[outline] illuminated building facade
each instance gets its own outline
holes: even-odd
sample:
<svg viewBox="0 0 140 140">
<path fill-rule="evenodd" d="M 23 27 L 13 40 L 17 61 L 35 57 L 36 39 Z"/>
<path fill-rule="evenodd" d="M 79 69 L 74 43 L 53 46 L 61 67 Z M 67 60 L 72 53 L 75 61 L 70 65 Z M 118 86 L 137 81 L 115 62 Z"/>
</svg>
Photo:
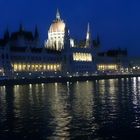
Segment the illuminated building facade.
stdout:
<svg viewBox="0 0 140 140">
<path fill-rule="evenodd" d="M 96 69 L 98 73 L 111 74 L 125 74 L 136 73 L 140 73 L 140 69 L 139 67 L 140 63 L 140 59 L 138 58 L 133 57 L 129 57 L 127 53 L 127 49 L 123 49 L 119 48 L 117 49 L 113 49 L 103 52 L 98 52 L 100 53 L 96 54 L 95 61 L 94 60 L 96 67 Z M 136 68 L 137 66 L 137 70 Z"/>
<path fill-rule="evenodd" d="M 93 61 L 94 60 L 93 53 L 93 46 L 91 45 L 90 34 L 90 27 L 88 23 L 88 25 L 86 37 L 85 41 L 79 48 L 79 44 L 75 42 L 75 40 L 70 37 L 69 31 L 65 22 L 61 18 L 59 11 L 57 9 L 56 18 L 50 26 L 48 33 L 48 39 L 46 39 L 43 46 L 41 45 L 38 30 L 36 26 L 34 33 L 25 31 L 21 24 L 18 31 L 10 34 L 7 29 L 4 35 L 4 38 L 0 40 L 0 54 L 1 58 L 0 65 L 0 73 L 9 77 L 16 78 L 31 78 L 35 77 L 58 76 L 70 76 L 88 74 L 93 73 L 94 68 Z"/>
<path fill-rule="evenodd" d="M 64 39 L 66 31 L 65 32 L 66 26 L 66 25 L 63 20 L 61 20 L 60 14 L 58 10 L 57 9 L 56 18 L 51 25 L 48 32 L 48 38 L 46 42 L 45 40 L 45 47 L 48 49 L 52 50 L 61 51 L 63 48 L 64 50 Z"/>
<path fill-rule="evenodd" d="M 118 70 L 118 65 L 116 64 L 98 64 L 97 66 L 97 70 L 100 71 L 104 71 L 109 70 L 114 71 Z"/>
<path fill-rule="evenodd" d="M 110 50 L 106 52 L 99 52 L 100 41 L 98 36 L 96 40 L 91 40 L 90 27 L 89 23 L 88 23 L 86 35 L 85 39 L 81 41 L 78 41 L 70 37 L 70 34 L 66 24 L 61 18 L 59 11 L 57 9 L 56 17 L 53 21 L 49 28 L 48 33 L 48 37 L 41 46 L 38 30 L 36 26 L 34 32 L 34 33 L 25 30 L 21 24 L 19 30 L 10 34 L 8 30 L 4 33 L 4 38 L 0 40 L 0 76 L 6 76 L 10 78 L 43 78 L 53 76 L 84 76 L 93 75 L 96 73 L 131 73 L 129 72 L 136 73 L 140 73 L 140 64 L 137 60 L 127 57 L 127 51 L 119 49 L 117 50 Z"/>
<path fill-rule="evenodd" d="M 135 59 L 127 57 L 127 51 L 119 49 L 117 50 L 110 50 L 106 52 L 99 52 L 100 46 L 100 41 L 98 36 L 96 40 L 91 40 L 90 27 L 89 23 L 88 23 L 86 35 L 85 39 L 81 41 L 78 41 L 70 37 L 70 33 L 66 24 L 61 18 L 59 11 L 57 9 L 56 17 L 53 21 L 49 28 L 48 33 L 48 37 L 41 46 L 38 30 L 36 26 L 34 32 L 34 33 L 25 30 L 21 24 L 17 32 L 9 33 L 8 29 L 5 31 L 3 39 L 0 39 L 0 76 L 6 76 L 9 78 L 43 78 L 51 76 L 84 76 L 93 75 L 96 73 L 103 73 L 107 74 L 111 73 L 115 74 L 119 73 L 140 73 L 140 59 Z"/>
</svg>

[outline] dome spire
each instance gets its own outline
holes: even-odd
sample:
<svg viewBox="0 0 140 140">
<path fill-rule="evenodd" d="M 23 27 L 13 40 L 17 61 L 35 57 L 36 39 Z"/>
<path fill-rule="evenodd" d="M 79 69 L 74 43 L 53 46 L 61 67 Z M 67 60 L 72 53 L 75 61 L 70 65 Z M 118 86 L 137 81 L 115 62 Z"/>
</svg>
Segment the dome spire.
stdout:
<svg viewBox="0 0 140 140">
<path fill-rule="evenodd" d="M 87 34 L 86 39 L 89 39 L 90 35 L 89 37 L 90 33 L 90 23 L 88 21 L 87 30 Z"/>
<path fill-rule="evenodd" d="M 56 16 L 56 20 L 61 20 L 59 9 L 57 9 Z"/>
</svg>

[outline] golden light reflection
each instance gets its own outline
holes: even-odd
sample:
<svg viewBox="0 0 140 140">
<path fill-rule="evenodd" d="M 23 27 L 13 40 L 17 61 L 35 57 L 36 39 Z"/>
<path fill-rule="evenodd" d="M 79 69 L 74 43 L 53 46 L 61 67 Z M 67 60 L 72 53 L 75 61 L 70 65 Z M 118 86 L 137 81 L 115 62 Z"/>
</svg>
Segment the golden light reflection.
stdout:
<svg viewBox="0 0 140 140">
<path fill-rule="evenodd" d="M 140 77 L 136 78 L 135 76 L 132 80 L 132 82 L 131 80 L 133 87 L 132 85 L 133 89 L 132 87 L 132 94 L 133 92 L 132 96 L 132 100 L 134 111 L 135 112 L 134 115 L 135 118 L 132 124 L 134 125 L 134 127 L 139 129 L 140 127 L 140 117 L 139 113 L 140 99 L 140 89 L 139 85 L 140 81 Z"/>
<path fill-rule="evenodd" d="M 47 107 L 53 118 L 53 121 L 49 122 L 52 123 L 49 125 L 52 125 L 53 122 L 53 135 L 55 135 L 57 140 L 57 136 L 61 135 L 63 139 L 63 135 L 64 136 L 66 137 L 70 135 L 69 131 L 70 127 L 69 129 L 69 124 L 71 120 L 70 114 L 68 113 L 70 113 L 68 107 L 68 94 L 66 94 L 67 90 L 67 86 L 63 86 L 65 85 L 58 83 L 55 83 L 51 84 L 47 84 L 46 90 L 48 91 L 46 100 L 44 101 L 47 102 Z M 60 130 L 61 128 L 61 132 Z"/>
<path fill-rule="evenodd" d="M 98 81 L 99 93 L 101 94 L 105 94 L 105 87 L 106 89 L 105 84 L 105 80 L 100 80 Z"/>
<path fill-rule="evenodd" d="M 5 107 L 1 105 L 3 104 L 5 100 L 4 101 L 5 96 L 6 88 L 5 86 L 0 86 L 0 106 L 3 107 Z"/>
<path fill-rule="evenodd" d="M 109 87 L 109 93 L 112 94 L 116 93 L 116 88 L 117 90 L 116 85 L 118 81 L 117 79 L 110 79 L 109 81 L 108 79 Z"/>
<path fill-rule="evenodd" d="M 72 104 L 73 106 L 73 108 L 75 115 L 82 117 L 86 119 L 91 119 L 93 111 L 93 109 L 92 108 L 94 103 L 93 102 L 93 87 L 92 82 L 79 82 L 75 83 L 73 88 L 74 88 L 73 94 L 74 92 L 74 97 L 73 97 L 74 99 Z"/>
</svg>

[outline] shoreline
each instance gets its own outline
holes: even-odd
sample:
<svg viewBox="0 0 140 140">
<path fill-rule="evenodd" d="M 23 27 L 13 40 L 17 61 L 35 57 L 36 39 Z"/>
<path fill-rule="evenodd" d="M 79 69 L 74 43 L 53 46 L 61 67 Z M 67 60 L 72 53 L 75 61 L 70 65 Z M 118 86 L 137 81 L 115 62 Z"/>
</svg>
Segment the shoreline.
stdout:
<svg viewBox="0 0 140 140">
<path fill-rule="evenodd" d="M 127 74 L 123 75 L 99 75 L 89 76 L 85 76 L 69 77 L 54 77 L 40 78 L 24 79 L 9 79 L 1 80 L 0 82 L 0 86 L 16 85 L 20 85 L 33 84 L 50 83 L 56 83 L 54 82 L 61 83 L 69 82 L 84 81 L 88 81 L 86 80 L 91 81 L 97 80 L 110 79 L 118 79 L 125 78 L 140 77 L 140 74 Z"/>
</svg>

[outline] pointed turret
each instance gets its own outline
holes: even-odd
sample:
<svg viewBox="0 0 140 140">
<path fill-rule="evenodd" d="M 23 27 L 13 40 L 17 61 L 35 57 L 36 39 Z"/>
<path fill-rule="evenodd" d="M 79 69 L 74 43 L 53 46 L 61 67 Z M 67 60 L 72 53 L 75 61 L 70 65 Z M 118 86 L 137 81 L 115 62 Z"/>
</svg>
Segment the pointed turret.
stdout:
<svg viewBox="0 0 140 140">
<path fill-rule="evenodd" d="M 61 20 L 60 13 L 58 9 L 57 8 L 56 16 L 56 20 Z"/>
<path fill-rule="evenodd" d="M 88 22 L 87 29 L 86 39 L 86 43 L 85 47 L 89 47 L 90 45 L 90 40 L 91 42 L 90 38 L 91 40 L 90 35 L 90 24 Z"/>
<path fill-rule="evenodd" d="M 35 40 L 36 39 L 40 38 L 39 37 L 38 29 L 36 25 L 34 35 Z"/>
</svg>

